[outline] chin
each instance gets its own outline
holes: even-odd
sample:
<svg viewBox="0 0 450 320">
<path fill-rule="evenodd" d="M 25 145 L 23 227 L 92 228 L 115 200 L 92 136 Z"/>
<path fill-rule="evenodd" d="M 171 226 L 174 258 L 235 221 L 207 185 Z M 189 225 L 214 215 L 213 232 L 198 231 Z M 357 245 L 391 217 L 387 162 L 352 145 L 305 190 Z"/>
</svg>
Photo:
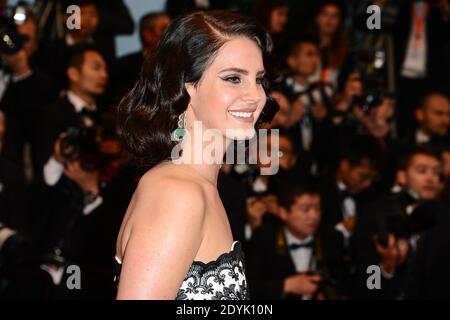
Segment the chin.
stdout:
<svg viewBox="0 0 450 320">
<path fill-rule="evenodd" d="M 255 137 L 256 133 L 256 131 L 254 127 L 252 128 L 243 128 L 227 129 L 226 132 L 226 137 L 231 140 L 238 140 L 236 141 L 243 140 L 249 140 Z"/>
</svg>

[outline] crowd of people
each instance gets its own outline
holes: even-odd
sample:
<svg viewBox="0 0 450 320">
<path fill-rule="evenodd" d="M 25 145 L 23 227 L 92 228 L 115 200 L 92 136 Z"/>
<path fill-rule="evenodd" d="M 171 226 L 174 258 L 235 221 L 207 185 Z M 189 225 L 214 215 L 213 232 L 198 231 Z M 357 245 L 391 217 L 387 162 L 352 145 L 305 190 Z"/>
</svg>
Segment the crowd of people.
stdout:
<svg viewBox="0 0 450 320">
<path fill-rule="evenodd" d="M 450 298 L 449 283 L 445 275 L 450 266 L 450 64 L 450 5 L 448 1 L 349 1 L 326 0 L 322 1 L 259 0 L 251 1 L 167 1 L 165 11 L 142 14 L 138 27 L 142 49 L 118 59 L 115 50 L 114 36 L 133 33 L 134 23 L 123 0 L 73 0 L 54 7 L 46 24 L 35 4 L 25 7 L 24 19 L 14 27 L 18 44 L 16 51 L 0 43 L 2 62 L 0 72 L 0 299 L 111 299 L 115 298 L 114 261 L 117 233 L 131 197 L 143 171 L 131 161 L 116 135 L 116 106 L 138 79 L 143 63 L 173 19 L 188 11 L 216 9 L 235 10 L 255 17 L 272 37 L 274 47 L 270 69 L 271 97 L 280 107 L 272 122 L 263 127 L 277 130 L 279 171 L 274 175 L 263 175 L 264 162 L 223 164 L 217 185 L 235 238 L 243 243 L 251 299 L 367 299 Z M 81 28 L 65 28 L 59 37 L 50 32 L 49 22 L 61 15 L 65 27 L 67 7 L 74 4 L 80 7 Z M 380 6 L 381 29 L 368 29 L 366 8 L 373 4 Z M 71 264 L 81 269 L 81 290 L 67 288 Z M 276 138 L 272 132 L 267 142 Z"/>
</svg>

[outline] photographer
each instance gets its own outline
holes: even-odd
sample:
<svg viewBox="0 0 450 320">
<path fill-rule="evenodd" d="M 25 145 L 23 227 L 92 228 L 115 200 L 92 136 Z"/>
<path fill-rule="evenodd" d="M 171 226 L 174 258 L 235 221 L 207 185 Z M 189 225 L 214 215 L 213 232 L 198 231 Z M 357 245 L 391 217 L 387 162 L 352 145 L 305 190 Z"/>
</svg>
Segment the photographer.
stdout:
<svg viewBox="0 0 450 320">
<path fill-rule="evenodd" d="M 56 91 L 53 83 L 37 66 L 34 59 L 38 48 L 38 28 L 37 21 L 32 12 L 25 7 L 19 6 L 13 12 L 22 12 L 24 20 L 3 17 L 2 32 L 12 40 L 13 44 L 8 45 L 3 41 L 0 46 L 1 57 L 3 62 L 0 71 L 0 87 L 4 89 L 0 91 L 0 109 L 3 110 L 8 123 L 8 128 L 5 138 L 4 155 L 22 168 L 24 164 L 24 148 L 26 144 L 30 144 L 33 169 L 36 170 L 37 125 L 41 120 L 43 113 L 44 106 L 56 99 Z"/>
<path fill-rule="evenodd" d="M 57 154 L 53 156 L 55 148 L 55 142 L 70 127 L 78 128 L 80 127 L 94 127 L 98 116 L 98 109 L 96 103 L 96 99 L 104 93 L 108 82 L 108 73 L 105 61 L 99 51 L 94 47 L 90 45 L 81 45 L 73 47 L 70 53 L 66 70 L 68 85 L 66 94 L 51 105 L 47 106 L 41 126 L 40 124 L 39 139 L 40 143 L 39 148 L 38 164 L 41 168 L 40 172 L 48 185 L 55 185 L 65 169 L 63 164 Z"/>
<path fill-rule="evenodd" d="M 433 201 L 438 199 L 442 187 L 441 180 L 441 165 L 439 157 L 431 151 L 419 147 L 404 156 L 397 173 L 397 182 L 401 187 L 401 191 L 383 197 L 365 208 L 357 221 L 354 234 L 355 260 L 357 268 L 357 290 L 354 297 L 365 298 L 399 299 L 404 297 L 405 289 L 408 282 L 408 272 L 416 250 L 422 236 L 433 223 L 438 213 L 434 211 L 428 212 L 425 215 L 418 210 L 425 202 Z M 365 270 L 371 265 L 381 266 L 381 290 L 370 290 L 365 286 L 368 275 Z"/>
<path fill-rule="evenodd" d="M 291 109 L 289 117 L 284 126 L 288 128 L 289 134 L 293 139 L 296 148 L 299 152 L 300 159 L 307 158 L 314 158 L 315 175 L 320 175 L 328 169 L 328 164 L 333 157 L 334 151 L 331 147 L 336 144 L 333 143 L 332 124 L 329 120 L 332 98 L 335 89 L 328 83 L 315 83 L 311 82 L 311 77 L 315 74 L 319 67 L 320 61 L 320 49 L 316 38 L 309 36 L 303 36 L 293 42 L 292 46 L 287 59 L 287 63 L 290 69 L 278 85 L 277 89 L 287 97 L 291 104 Z"/>
<path fill-rule="evenodd" d="M 247 264 L 249 272 L 249 282 L 253 298 L 258 299 L 339 299 L 343 297 L 340 280 L 344 277 L 345 272 L 342 268 L 341 249 L 337 246 L 338 242 L 332 240 L 324 241 L 324 236 L 317 233 L 321 218 L 321 198 L 319 192 L 310 185 L 297 186 L 287 185 L 279 192 L 279 216 L 281 221 L 275 220 L 259 227 L 255 232 L 250 242 L 247 257 Z"/>
</svg>

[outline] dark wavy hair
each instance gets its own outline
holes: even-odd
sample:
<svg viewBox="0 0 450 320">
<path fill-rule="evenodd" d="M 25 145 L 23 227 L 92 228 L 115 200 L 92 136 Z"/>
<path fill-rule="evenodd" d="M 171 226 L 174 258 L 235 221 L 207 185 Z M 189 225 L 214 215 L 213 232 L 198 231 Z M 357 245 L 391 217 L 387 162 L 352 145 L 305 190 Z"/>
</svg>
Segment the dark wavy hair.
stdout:
<svg viewBox="0 0 450 320">
<path fill-rule="evenodd" d="M 263 61 L 270 81 L 272 76 L 268 64 L 269 56 L 272 49 L 272 42 L 270 37 L 260 25 L 254 19 L 229 11 L 199 11 L 184 16 L 174 20 L 158 43 L 153 53 L 145 61 L 138 81 L 133 88 L 122 100 L 119 104 L 117 130 L 118 134 L 135 163 L 143 169 L 149 169 L 164 160 L 170 159 L 171 151 L 177 142 L 171 140 L 171 132 L 176 129 L 178 116 L 186 110 L 191 98 L 185 88 L 185 83 L 192 83 L 197 85 L 205 70 L 212 62 L 220 48 L 229 40 L 236 37 L 245 37 L 256 42 L 261 49 L 263 57 Z M 278 105 L 270 97 L 268 93 L 268 80 L 263 85 L 267 97 L 267 101 L 257 122 L 257 126 L 265 122 L 270 122 L 278 109 Z"/>
</svg>

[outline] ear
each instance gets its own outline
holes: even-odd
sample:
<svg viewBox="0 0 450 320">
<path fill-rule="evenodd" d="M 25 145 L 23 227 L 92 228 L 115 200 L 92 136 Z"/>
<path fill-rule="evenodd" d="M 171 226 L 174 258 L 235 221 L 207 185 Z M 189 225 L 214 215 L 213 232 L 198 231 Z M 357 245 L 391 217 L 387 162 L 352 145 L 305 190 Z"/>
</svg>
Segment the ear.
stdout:
<svg viewBox="0 0 450 320">
<path fill-rule="evenodd" d="M 293 55 L 289 55 L 287 58 L 287 61 L 286 61 L 289 67 L 289 68 L 294 69 L 296 65 L 296 60 Z"/>
<path fill-rule="evenodd" d="M 422 108 L 418 108 L 417 110 L 416 108 L 415 115 L 416 119 L 418 122 L 422 122 L 424 118 L 424 113 Z"/>
<path fill-rule="evenodd" d="M 278 211 L 279 217 L 284 223 L 287 220 L 289 212 L 288 214 L 288 212 L 284 207 L 280 206 L 278 206 Z"/>
<path fill-rule="evenodd" d="M 396 183 L 400 185 L 401 186 L 405 186 L 407 184 L 406 171 L 404 170 L 398 170 L 396 174 Z"/>
<path fill-rule="evenodd" d="M 144 30 L 146 29 L 142 30 L 141 36 L 144 42 L 144 44 L 152 44 L 154 41 L 154 37 L 152 33 L 148 30 Z"/>
<path fill-rule="evenodd" d="M 78 82 L 80 79 L 80 71 L 73 67 L 69 67 L 67 70 L 67 76 L 70 82 Z"/>
<path fill-rule="evenodd" d="M 348 172 L 350 168 L 350 163 L 347 159 L 343 159 L 340 161 L 339 168 L 340 170 L 346 172 Z"/>
</svg>

